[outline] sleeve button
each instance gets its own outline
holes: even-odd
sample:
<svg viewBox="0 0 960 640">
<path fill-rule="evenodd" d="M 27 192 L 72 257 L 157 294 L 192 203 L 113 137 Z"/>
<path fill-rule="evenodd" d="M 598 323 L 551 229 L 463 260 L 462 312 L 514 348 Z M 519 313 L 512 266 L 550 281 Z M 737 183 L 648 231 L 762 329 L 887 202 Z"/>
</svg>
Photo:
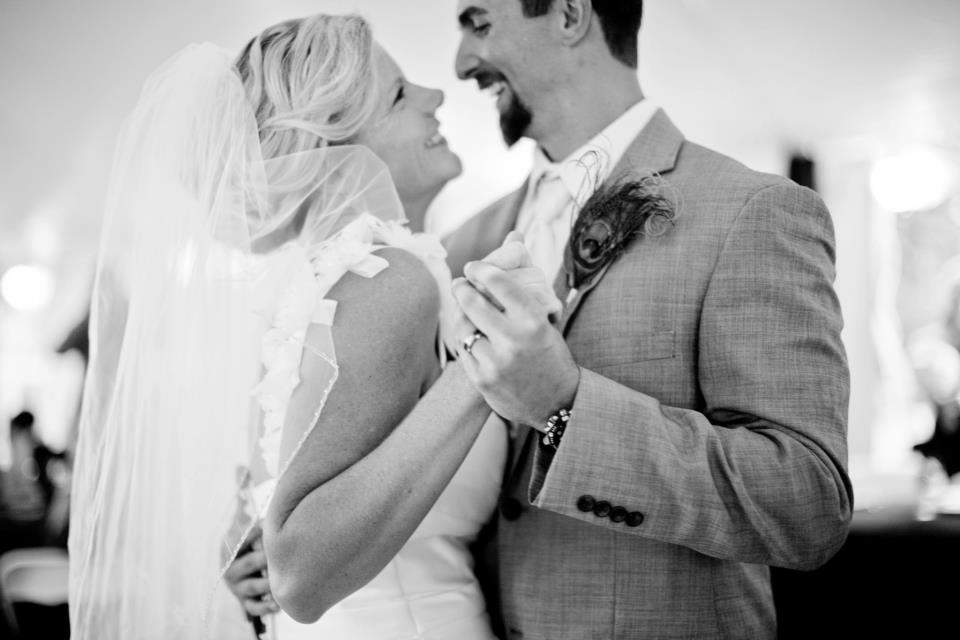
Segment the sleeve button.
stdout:
<svg viewBox="0 0 960 640">
<path fill-rule="evenodd" d="M 628 513 L 626 509 L 620 506 L 615 506 L 610 512 L 609 516 L 610 520 L 615 523 L 619 523 L 623 522 L 627 519 Z"/>
<path fill-rule="evenodd" d="M 593 509 L 594 514 L 598 517 L 607 517 L 610 513 L 612 506 L 609 502 L 601 500 L 596 502 Z"/>
<path fill-rule="evenodd" d="M 630 527 L 636 527 L 643 523 L 645 518 L 644 514 L 640 512 L 635 511 L 629 513 L 626 517 L 626 525 Z"/>
<path fill-rule="evenodd" d="M 577 502 L 577 507 L 580 511 L 584 512 L 588 512 L 593 511 L 596 502 L 593 496 L 587 495 L 582 495 Z"/>
</svg>

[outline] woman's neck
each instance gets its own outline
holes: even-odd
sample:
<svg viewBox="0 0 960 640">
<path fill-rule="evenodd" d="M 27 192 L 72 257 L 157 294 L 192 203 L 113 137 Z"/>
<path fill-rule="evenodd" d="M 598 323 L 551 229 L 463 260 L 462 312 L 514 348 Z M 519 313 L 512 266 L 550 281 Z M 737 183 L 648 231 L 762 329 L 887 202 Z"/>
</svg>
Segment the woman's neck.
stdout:
<svg viewBox="0 0 960 640">
<path fill-rule="evenodd" d="M 402 198 L 401 200 L 410 230 L 414 232 L 424 232 L 426 213 L 433 199 L 433 195 L 416 198 Z"/>
</svg>

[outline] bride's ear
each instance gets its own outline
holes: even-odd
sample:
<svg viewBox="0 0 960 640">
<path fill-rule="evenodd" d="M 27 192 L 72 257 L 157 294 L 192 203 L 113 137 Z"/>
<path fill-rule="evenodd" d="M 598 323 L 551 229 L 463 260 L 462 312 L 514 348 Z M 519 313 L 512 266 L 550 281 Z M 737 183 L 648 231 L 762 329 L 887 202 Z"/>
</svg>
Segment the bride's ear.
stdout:
<svg viewBox="0 0 960 640">
<path fill-rule="evenodd" d="M 557 0 L 558 17 L 561 21 L 561 41 L 568 46 L 576 45 L 588 35 L 593 17 L 593 12 L 591 0 Z"/>
</svg>

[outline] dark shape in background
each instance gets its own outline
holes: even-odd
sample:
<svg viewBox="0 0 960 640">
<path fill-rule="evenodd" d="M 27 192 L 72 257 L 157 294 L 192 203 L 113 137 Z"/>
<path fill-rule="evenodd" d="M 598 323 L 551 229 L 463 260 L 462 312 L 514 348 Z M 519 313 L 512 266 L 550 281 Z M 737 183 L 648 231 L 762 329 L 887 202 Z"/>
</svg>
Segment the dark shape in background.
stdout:
<svg viewBox="0 0 960 640">
<path fill-rule="evenodd" d="M 816 168 L 813 159 L 803 154 L 796 152 L 791 155 L 789 163 L 788 177 L 795 182 L 800 185 L 811 189 L 817 191 L 815 170 Z"/>
<path fill-rule="evenodd" d="M 949 478 L 960 472 L 960 403 L 953 401 L 936 407 L 937 413 L 933 435 L 927 440 L 914 446 L 913 449 L 926 457 L 938 460 Z"/>
</svg>

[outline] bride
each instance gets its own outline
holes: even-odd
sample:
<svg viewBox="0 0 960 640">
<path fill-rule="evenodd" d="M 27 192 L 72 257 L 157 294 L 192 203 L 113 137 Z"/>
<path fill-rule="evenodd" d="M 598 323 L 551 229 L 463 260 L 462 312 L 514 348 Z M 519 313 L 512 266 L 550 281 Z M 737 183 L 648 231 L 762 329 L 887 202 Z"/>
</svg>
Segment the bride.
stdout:
<svg viewBox="0 0 960 640">
<path fill-rule="evenodd" d="M 222 579 L 228 564 L 262 532 L 267 584 L 283 611 L 266 619 L 269 634 L 281 638 L 493 638 L 468 548 L 496 506 L 508 437 L 456 362 L 444 357 L 470 330 L 452 320 L 449 273 L 437 238 L 419 231 L 431 200 L 462 168 L 440 135 L 435 114 L 443 95 L 408 81 L 359 17 L 319 15 L 270 26 L 235 56 L 209 44 L 188 47 L 151 76 L 120 138 L 110 187 L 92 302 L 90 370 L 85 385 L 72 503 L 70 612 L 73 638 L 249 638 L 249 622 Z"/>
</svg>

